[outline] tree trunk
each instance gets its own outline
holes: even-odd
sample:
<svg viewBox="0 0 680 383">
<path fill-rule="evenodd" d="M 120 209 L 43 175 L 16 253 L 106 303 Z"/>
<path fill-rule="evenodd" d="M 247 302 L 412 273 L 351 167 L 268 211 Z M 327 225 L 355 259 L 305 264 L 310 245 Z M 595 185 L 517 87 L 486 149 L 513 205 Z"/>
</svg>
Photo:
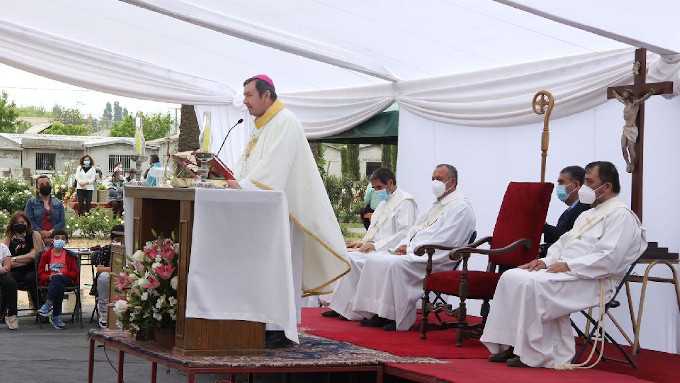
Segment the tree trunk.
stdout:
<svg viewBox="0 0 680 383">
<path fill-rule="evenodd" d="M 178 149 L 179 152 L 192 151 L 199 148 L 199 140 L 200 132 L 198 123 L 193 105 L 181 105 L 181 120 L 179 128 Z"/>
</svg>

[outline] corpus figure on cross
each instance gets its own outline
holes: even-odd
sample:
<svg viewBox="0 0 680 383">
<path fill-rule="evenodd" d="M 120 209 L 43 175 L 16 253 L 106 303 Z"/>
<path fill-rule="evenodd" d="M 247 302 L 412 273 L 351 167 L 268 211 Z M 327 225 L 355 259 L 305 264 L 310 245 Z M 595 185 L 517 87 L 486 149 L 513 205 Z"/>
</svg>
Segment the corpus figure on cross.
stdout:
<svg viewBox="0 0 680 383">
<path fill-rule="evenodd" d="M 655 91 L 653 87 L 649 92 L 640 98 L 636 99 L 633 91 L 629 89 L 624 90 L 622 94 L 618 94 L 614 89 L 612 93 L 617 100 L 624 104 L 624 118 L 625 122 L 621 139 L 621 146 L 624 159 L 627 164 L 626 171 L 631 174 L 635 167 L 636 155 L 634 145 L 637 140 L 639 132 L 636 122 L 640 105 L 654 94 Z"/>
</svg>

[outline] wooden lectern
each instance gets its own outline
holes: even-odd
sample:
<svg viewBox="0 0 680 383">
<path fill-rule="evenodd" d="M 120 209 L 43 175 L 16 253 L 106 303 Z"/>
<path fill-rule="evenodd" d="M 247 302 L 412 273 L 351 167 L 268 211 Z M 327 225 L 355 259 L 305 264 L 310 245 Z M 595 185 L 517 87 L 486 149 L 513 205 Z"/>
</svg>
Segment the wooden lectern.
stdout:
<svg viewBox="0 0 680 383">
<path fill-rule="evenodd" d="M 154 239 L 151 233 L 152 229 L 160 235 L 169 236 L 171 232 L 175 232 L 179 245 L 178 280 L 178 312 L 175 333 L 175 345 L 173 352 L 182 355 L 229 355 L 252 352 L 264 349 L 265 323 L 236 320 L 212 320 L 185 317 L 188 273 L 191 256 L 191 248 L 195 193 L 194 189 L 133 187 L 125 187 L 125 196 L 134 198 L 134 209 L 125 213 L 133 215 L 133 228 L 132 233 L 135 250 L 142 247 L 146 242 Z M 201 256 L 199 253 L 192 256 Z"/>
</svg>

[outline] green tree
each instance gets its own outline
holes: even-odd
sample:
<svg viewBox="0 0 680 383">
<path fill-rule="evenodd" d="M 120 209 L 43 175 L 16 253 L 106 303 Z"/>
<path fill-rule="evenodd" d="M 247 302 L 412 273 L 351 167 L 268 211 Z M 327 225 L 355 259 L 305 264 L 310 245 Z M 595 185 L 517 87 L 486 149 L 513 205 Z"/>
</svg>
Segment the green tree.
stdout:
<svg viewBox="0 0 680 383">
<path fill-rule="evenodd" d="M 392 166 L 391 170 L 395 173 L 397 172 L 397 162 L 398 146 L 396 145 L 392 145 L 391 158 L 391 162 Z"/>
<path fill-rule="evenodd" d="M 159 113 L 147 116 L 140 112 L 137 114 L 142 116 L 144 137 L 147 141 L 163 137 L 165 137 L 169 131 L 173 121 L 169 114 L 163 115 Z M 126 115 L 121 122 L 115 124 L 111 129 L 110 136 L 115 137 L 134 137 L 135 131 L 135 119 L 130 115 Z"/>
<path fill-rule="evenodd" d="M 42 106 L 28 106 L 17 108 L 18 112 L 19 112 L 20 116 L 31 117 L 52 117 L 52 113 L 48 111 Z"/>
<path fill-rule="evenodd" d="M 360 163 L 359 158 L 359 144 L 347 144 L 347 157 L 348 171 L 347 173 L 348 179 L 357 181 L 361 179 Z"/>
<path fill-rule="evenodd" d="M 63 124 L 55 121 L 50 128 L 44 131 L 45 134 L 67 135 L 74 136 L 86 136 L 92 134 L 92 130 L 87 126 L 83 125 Z"/>
<path fill-rule="evenodd" d="M 391 156 L 393 146 L 391 145 L 382 145 L 381 162 L 381 167 L 392 169 Z"/>
<path fill-rule="evenodd" d="M 19 113 L 14 102 L 8 103 L 7 99 L 9 95 L 5 92 L 3 90 L 0 94 L 0 132 L 5 133 L 13 133 L 17 131 L 17 118 L 19 117 Z"/>
<path fill-rule="evenodd" d="M 115 101 L 113 105 L 113 122 L 118 122 L 122 121 L 123 116 L 122 115 L 122 108 L 119 103 L 118 101 Z"/>
<path fill-rule="evenodd" d="M 67 125 L 82 125 L 85 123 L 85 119 L 83 118 L 81 113 L 78 109 L 74 108 L 64 108 L 60 106 L 55 104 L 53 108 L 53 119 Z"/>
<path fill-rule="evenodd" d="M 325 170 L 326 161 L 324 157 L 325 148 L 323 143 L 313 142 L 315 143 L 309 143 L 311 150 L 317 165 L 319 171 L 322 178 L 324 178 L 326 173 Z"/>
</svg>

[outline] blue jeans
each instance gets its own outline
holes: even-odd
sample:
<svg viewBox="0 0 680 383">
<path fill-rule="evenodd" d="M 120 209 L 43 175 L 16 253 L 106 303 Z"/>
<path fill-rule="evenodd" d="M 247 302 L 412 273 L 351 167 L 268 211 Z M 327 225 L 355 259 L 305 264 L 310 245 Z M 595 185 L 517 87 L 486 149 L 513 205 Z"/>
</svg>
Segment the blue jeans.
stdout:
<svg viewBox="0 0 680 383">
<path fill-rule="evenodd" d="M 63 300 L 64 296 L 65 288 L 73 286 L 73 283 L 70 277 L 63 275 L 55 275 L 49 280 L 48 285 L 47 300 L 52 302 L 53 306 L 53 316 L 59 316 L 61 313 Z"/>
</svg>

